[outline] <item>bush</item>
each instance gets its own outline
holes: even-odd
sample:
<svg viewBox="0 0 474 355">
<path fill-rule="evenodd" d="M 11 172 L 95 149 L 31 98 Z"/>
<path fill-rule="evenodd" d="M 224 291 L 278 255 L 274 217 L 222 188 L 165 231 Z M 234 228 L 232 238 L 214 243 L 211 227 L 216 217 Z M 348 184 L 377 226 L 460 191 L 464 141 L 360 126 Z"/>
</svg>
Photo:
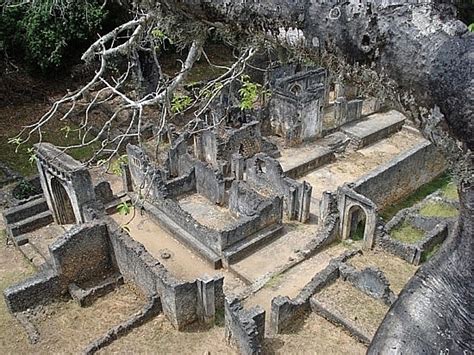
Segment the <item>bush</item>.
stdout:
<svg viewBox="0 0 474 355">
<path fill-rule="evenodd" d="M 23 55 L 29 64 L 35 69 L 39 69 L 43 72 L 58 69 L 64 65 L 66 61 L 78 55 L 78 51 L 80 51 L 95 38 L 95 34 L 100 30 L 107 11 L 101 8 L 101 3 L 95 0 L 81 0 L 77 1 L 61 0 L 39 0 L 28 4 L 10 7 L 6 6 L 0 16 L 0 47 L 17 55 Z"/>
</svg>

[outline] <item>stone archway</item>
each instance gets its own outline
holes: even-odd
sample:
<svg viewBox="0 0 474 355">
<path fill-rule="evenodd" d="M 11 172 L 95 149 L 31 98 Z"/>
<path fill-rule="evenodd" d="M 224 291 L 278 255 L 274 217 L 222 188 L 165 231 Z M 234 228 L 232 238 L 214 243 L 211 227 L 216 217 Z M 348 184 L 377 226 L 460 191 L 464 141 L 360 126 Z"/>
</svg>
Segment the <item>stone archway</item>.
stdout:
<svg viewBox="0 0 474 355">
<path fill-rule="evenodd" d="M 53 196 L 52 200 L 54 205 L 56 219 L 58 224 L 74 224 L 77 222 L 71 200 L 65 188 L 57 177 L 53 177 L 50 182 L 51 186 L 51 192 Z"/>
<path fill-rule="evenodd" d="M 377 218 L 377 209 L 375 204 L 370 200 L 364 196 L 357 193 L 348 187 L 339 188 L 338 204 L 340 213 L 340 218 L 341 236 L 342 240 L 353 239 L 358 226 L 363 222 L 363 232 L 360 233 L 363 240 L 363 249 L 371 249 L 374 243 Z"/>
<path fill-rule="evenodd" d="M 95 193 L 91 177 L 85 166 L 49 143 L 41 143 L 35 145 L 36 149 L 37 165 L 42 188 L 49 208 L 57 224 L 73 224 L 86 222 L 84 211 L 85 206 L 92 206 L 96 201 Z"/>
</svg>

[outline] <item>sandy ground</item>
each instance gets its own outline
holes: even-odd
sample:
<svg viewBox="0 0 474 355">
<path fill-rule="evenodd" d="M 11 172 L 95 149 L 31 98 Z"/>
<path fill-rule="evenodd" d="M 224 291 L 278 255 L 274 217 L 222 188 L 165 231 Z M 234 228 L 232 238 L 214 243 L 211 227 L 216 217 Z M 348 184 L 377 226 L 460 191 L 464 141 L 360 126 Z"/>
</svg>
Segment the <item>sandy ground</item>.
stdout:
<svg viewBox="0 0 474 355">
<path fill-rule="evenodd" d="M 335 244 L 299 264 L 285 272 L 272 278 L 263 288 L 256 293 L 250 296 L 244 303 L 246 307 L 250 307 L 258 305 L 265 309 L 268 315 L 270 315 L 271 307 L 271 300 L 277 296 L 287 296 L 291 298 L 296 297 L 306 284 L 309 283 L 314 276 L 328 265 L 331 259 L 336 258 L 347 250 L 342 244 Z M 266 318 L 268 323 L 269 317 Z"/>
<path fill-rule="evenodd" d="M 255 252 L 239 262 L 232 265 L 232 269 L 249 281 L 254 282 L 263 276 L 276 270 L 289 262 L 291 258 L 296 258 L 296 253 L 304 247 L 308 243 L 318 230 L 318 226 L 314 222 L 307 224 L 296 222 L 286 223 L 281 236 L 276 240 Z"/>
<path fill-rule="evenodd" d="M 313 186 L 312 196 L 318 200 L 324 191 L 334 191 L 345 183 L 353 182 L 372 171 L 379 166 L 389 161 L 401 153 L 409 149 L 424 139 L 404 129 L 388 138 L 360 150 L 347 152 L 338 157 L 336 161 L 326 165 L 310 173 L 299 179 L 299 181 L 307 181 Z"/>
<path fill-rule="evenodd" d="M 232 293 L 238 293 L 245 287 L 244 283 L 229 272 L 225 270 L 215 270 L 205 261 L 199 257 L 188 248 L 176 240 L 148 215 L 137 213 L 134 217 L 117 214 L 112 215 L 112 218 L 121 225 L 128 223 L 130 231 L 130 235 L 144 246 L 151 255 L 162 263 L 175 277 L 188 281 L 192 281 L 201 276 L 207 275 L 211 276 L 216 275 L 223 275 L 225 278 L 225 291 Z M 171 258 L 164 258 L 163 253 L 169 254 Z"/>
<path fill-rule="evenodd" d="M 353 355 L 365 354 L 367 350 L 365 346 L 357 341 L 339 328 L 333 325 L 323 318 L 311 313 L 307 318 L 301 320 L 303 321 L 292 329 L 289 329 L 286 334 L 281 334 L 272 339 L 268 339 L 264 353 L 269 354 L 286 354 L 337 355 L 348 354 Z"/>
<path fill-rule="evenodd" d="M 321 302 L 326 308 L 353 324 L 365 334 L 372 338 L 388 310 L 388 306 L 384 305 L 383 303 L 372 298 L 354 287 L 347 282 L 337 280 L 335 283 L 325 288 L 315 296 L 317 300 Z"/>
</svg>

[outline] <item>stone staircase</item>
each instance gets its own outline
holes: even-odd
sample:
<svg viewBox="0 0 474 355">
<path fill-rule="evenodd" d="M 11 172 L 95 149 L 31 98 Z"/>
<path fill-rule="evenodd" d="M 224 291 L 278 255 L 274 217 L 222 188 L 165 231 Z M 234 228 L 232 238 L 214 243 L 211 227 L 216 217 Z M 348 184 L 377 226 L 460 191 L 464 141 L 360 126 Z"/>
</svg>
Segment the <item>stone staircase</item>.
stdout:
<svg viewBox="0 0 474 355">
<path fill-rule="evenodd" d="M 18 246 L 28 243 L 28 239 L 23 235 L 46 226 L 53 222 L 53 217 L 51 212 L 49 211 L 48 206 L 44 197 L 40 197 L 28 202 L 5 210 L 3 214 L 6 226 L 7 233 L 11 240 Z"/>
</svg>

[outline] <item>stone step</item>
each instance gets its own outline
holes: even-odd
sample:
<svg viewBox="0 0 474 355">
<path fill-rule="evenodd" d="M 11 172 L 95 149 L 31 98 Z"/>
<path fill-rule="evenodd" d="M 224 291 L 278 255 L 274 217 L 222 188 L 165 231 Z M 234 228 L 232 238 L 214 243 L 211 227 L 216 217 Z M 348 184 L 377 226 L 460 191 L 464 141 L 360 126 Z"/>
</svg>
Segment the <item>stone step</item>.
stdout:
<svg viewBox="0 0 474 355">
<path fill-rule="evenodd" d="M 341 127 L 341 131 L 345 133 L 351 140 L 351 145 L 352 145 L 359 149 L 377 142 L 401 130 L 405 122 L 406 118 L 403 114 L 397 111 L 393 110 L 388 112 L 372 114 L 365 119 L 356 122 L 352 122 Z"/>
<path fill-rule="evenodd" d="M 286 176 L 295 179 L 297 179 L 318 168 L 335 160 L 335 155 L 333 150 L 317 145 L 308 145 L 303 147 L 286 149 L 282 152 L 282 157 L 278 159 Z"/>
<path fill-rule="evenodd" d="M 224 250 L 223 253 L 224 259 L 223 257 L 224 267 L 229 265 L 237 262 L 260 249 L 265 246 L 269 244 L 281 236 L 284 227 L 280 224 L 274 224 L 263 229 L 249 237 L 239 242 Z"/>
<path fill-rule="evenodd" d="M 6 209 L 3 213 L 4 218 L 7 224 L 17 223 L 21 221 L 34 216 L 43 212 L 48 211 L 48 207 L 45 197 L 40 197 L 42 198 L 37 198 L 24 204 Z"/>
<path fill-rule="evenodd" d="M 53 222 L 53 218 L 52 214 L 49 210 L 44 212 L 40 213 L 15 223 L 7 225 L 7 232 L 11 239 L 15 242 L 15 239 L 23 234 L 28 233 L 46 226 Z"/>
<path fill-rule="evenodd" d="M 40 270 L 47 262 L 45 258 L 32 243 L 25 243 L 20 246 L 19 249 L 25 257 L 33 266 L 36 270 Z"/>
</svg>

